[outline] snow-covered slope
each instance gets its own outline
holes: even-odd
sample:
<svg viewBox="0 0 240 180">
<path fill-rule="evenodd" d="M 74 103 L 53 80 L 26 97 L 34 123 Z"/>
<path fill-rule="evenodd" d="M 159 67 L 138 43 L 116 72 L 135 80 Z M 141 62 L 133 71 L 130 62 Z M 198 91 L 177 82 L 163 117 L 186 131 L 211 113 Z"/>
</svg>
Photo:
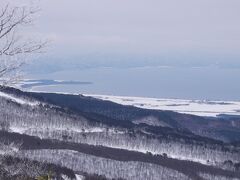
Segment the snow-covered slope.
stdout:
<svg viewBox="0 0 240 180">
<path fill-rule="evenodd" d="M 227 121 L 223 124 L 218 118 L 209 118 L 185 115 L 177 113 L 149 110 L 132 107 L 124 106 L 114 103 L 80 95 L 71 95 L 51 93 L 43 93 L 23 92 L 19 90 L 11 88 L 6 88 L 0 95 L 0 113 L 2 118 L 0 118 L 0 140 L 4 135 L 7 141 L 17 139 L 16 142 L 24 141 L 23 142 L 27 157 L 33 160 L 44 161 L 58 165 L 63 165 L 72 169 L 75 174 L 81 174 L 82 171 L 92 174 L 105 175 L 110 178 L 126 177 L 128 180 L 129 171 L 136 167 L 136 173 L 140 169 L 144 174 L 140 177 L 155 177 L 151 179 L 160 179 L 172 174 L 173 170 L 177 170 L 178 174 L 183 171 L 172 167 L 170 172 L 164 171 L 168 164 L 172 164 L 172 162 L 180 162 L 180 167 L 190 162 L 204 168 L 210 165 L 217 168 L 218 167 L 223 171 L 227 162 L 231 162 L 228 168 L 233 174 L 236 166 L 240 161 L 239 150 L 237 146 L 233 146 L 208 138 L 206 130 L 214 134 L 214 129 L 220 130 L 216 137 L 221 135 L 222 130 L 227 130 L 228 134 L 238 137 L 239 127 L 238 122 L 233 120 L 229 124 Z M 121 97 L 117 98 L 113 97 L 121 103 L 127 102 L 131 105 L 141 100 Z M 151 103 L 160 101 L 156 99 L 142 99 L 150 107 Z M 231 105 L 231 103 L 221 102 L 208 102 L 208 104 L 223 105 Z M 87 167 L 94 167 L 88 162 L 95 162 L 98 169 L 91 169 Z M 160 158 L 166 164 L 156 164 L 156 158 Z M 96 98 L 112 100 L 111 98 L 102 96 Z M 158 177 L 163 166 L 164 173 Z M 45 159 L 47 153 L 51 159 Z M 134 154 L 135 159 L 131 160 L 130 159 Z M 197 167 L 194 173 L 200 171 Z M 186 129 L 193 129 L 192 133 Z M 184 176 L 190 172 L 183 172 Z M 64 164 L 59 160 L 63 158 Z M 150 165 L 157 169 L 149 168 Z M 136 174 L 137 180 L 140 174 Z M 131 164 L 133 160 L 137 163 Z M 148 163 L 145 168 L 144 163 Z M 113 167 L 113 171 L 108 167 Z M 176 123 L 178 126 L 171 125 Z M 102 168 L 98 165 L 103 164 Z M 200 132 L 195 134 L 196 130 Z M 199 131 L 205 130 L 203 133 Z M 73 150 L 77 152 L 72 153 Z"/>
<path fill-rule="evenodd" d="M 120 96 L 100 95 L 86 94 L 84 95 L 104 100 L 108 100 L 119 104 L 126 105 L 130 105 L 138 107 L 147 109 L 164 110 L 168 110 L 175 111 L 181 113 L 191 114 L 201 116 L 207 116 L 216 117 L 216 116 L 221 114 L 236 115 L 240 115 L 240 102 L 238 101 L 218 101 L 198 100 L 194 100 L 172 99 L 162 99 L 156 98 L 134 97 Z"/>
<path fill-rule="evenodd" d="M 39 102 L 35 101 L 31 101 L 23 98 L 18 97 L 2 92 L 0 92 L 0 97 L 11 100 L 12 101 L 22 105 L 27 105 L 34 106 L 39 105 Z"/>
</svg>

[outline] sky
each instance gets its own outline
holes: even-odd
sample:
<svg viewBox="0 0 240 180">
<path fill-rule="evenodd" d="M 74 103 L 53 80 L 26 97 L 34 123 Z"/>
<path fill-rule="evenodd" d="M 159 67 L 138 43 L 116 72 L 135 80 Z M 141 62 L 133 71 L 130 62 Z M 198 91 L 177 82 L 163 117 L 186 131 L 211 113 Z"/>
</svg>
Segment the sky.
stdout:
<svg viewBox="0 0 240 180">
<path fill-rule="evenodd" d="M 37 39 L 49 39 L 50 43 L 45 54 L 40 57 L 41 61 L 35 61 L 28 69 L 35 78 L 43 78 L 88 81 L 94 84 L 89 87 L 77 87 L 75 90 L 86 88 L 86 92 L 107 94 L 111 93 L 119 95 L 131 95 L 165 97 L 190 98 L 239 99 L 240 86 L 238 84 L 240 73 L 240 25 L 239 21 L 240 13 L 240 0 L 234 0 L 107 0 L 31 0 L 33 6 L 38 6 L 41 10 L 33 26 L 23 31 L 23 35 L 32 36 Z M 30 2 L 30 0 L 15 0 L 10 3 L 22 5 Z M 105 69 L 105 66 L 118 69 Z M 132 70 L 126 69 L 133 66 Z M 136 86 L 139 90 L 136 93 Z"/>
<path fill-rule="evenodd" d="M 100 0 L 39 0 L 32 3 L 41 7 L 41 12 L 36 20 L 35 25 L 32 31 L 41 37 L 46 38 L 51 40 L 51 49 L 49 53 L 53 56 L 62 56 L 66 57 L 70 56 L 93 55 L 99 54 L 104 55 L 140 56 L 168 57 L 170 59 L 176 57 L 183 57 L 178 60 L 183 61 L 189 59 L 196 60 L 203 56 L 205 61 L 216 61 L 216 59 L 236 60 L 240 55 L 240 26 L 239 22 L 240 12 L 240 0 L 180 0 Z M 30 1 L 27 0 L 15 0 L 21 3 Z"/>
</svg>

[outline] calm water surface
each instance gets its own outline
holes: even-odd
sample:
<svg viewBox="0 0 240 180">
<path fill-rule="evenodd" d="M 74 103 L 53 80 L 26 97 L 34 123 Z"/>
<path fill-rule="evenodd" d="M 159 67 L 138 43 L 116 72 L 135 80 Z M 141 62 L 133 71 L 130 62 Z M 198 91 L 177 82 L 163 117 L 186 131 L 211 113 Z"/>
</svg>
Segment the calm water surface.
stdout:
<svg viewBox="0 0 240 180">
<path fill-rule="evenodd" d="M 68 71 L 63 71 L 45 74 L 34 74 L 28 75 L 28 78 L 64 80 L 71 80 L 92 82 L 92 84 L 66 85 L 47 86 L 35 87 L 32 90 L 42 91 L 59 92 L 78 93 L 101 94 L 113 95 L 136 96 L 150 97 L 167 98 L 199 99 L 224 100 L 240 100 L 240 69 L 224 69 L 212 67 L 202 68 L 190 68 L 156 67 L 145 67 L 143 68 L 102 68 Z"/>
</svg>

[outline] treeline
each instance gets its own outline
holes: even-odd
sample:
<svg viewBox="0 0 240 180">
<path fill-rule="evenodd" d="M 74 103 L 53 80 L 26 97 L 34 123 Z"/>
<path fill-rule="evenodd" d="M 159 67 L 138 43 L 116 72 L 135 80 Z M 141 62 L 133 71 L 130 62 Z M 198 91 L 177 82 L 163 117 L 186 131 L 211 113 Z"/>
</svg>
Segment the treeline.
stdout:
<svg viewBox="0 0 240 180">
<path fill-rule="evenodd" d="M 30 150 L 22 152 L 21 156 L 36 160 L 49 162 L 58 164 L 72 169 L 78 171 L 88 172 L 92 174 L 104 174 L 108 178 L 119 178 L 135 180 L 142 179 L 148 179 L 152 180 L 165 179 L 179 180 L 196 179 L 206 179 L 203 176 L 228 180 L 236 179 L 240 179 L 240 173 L 233 172 L 219 169 L 209 166 L 205 166 L 189 162 L 182 162 L 174 160 L 170 160 L 166 158 L 167 162 L 164 167 L 163 165 L 149 163 L 138 161 L 119 161 L 95 156 L 74 151 L 66 150 L 52 150 L 47 149 L 43 150 Z M 173 168 L 169 168 L 170 165 Z"/>
<path fill-rule="evenodd" d="M 21 150 L 29 150 L 52 149 L 62 149 L 76 151 L 81 153 L 113 160 L 126 162 L 127 161 L 132 161 L 149 163 L 158 165 L 181 172 L 185 174 L 195 174 L 200 171 L 206 173 L 210 174 L 223 175 L 228 175 L 234 174 L 234 170 L 236 174 L 238 170 L 237 164 L 233 164 L 229 161 L 225 162 L 226 165 L 232 165 L 231 168 L 232 171 L 227 171 L 214 167 L 203 165 L 199 163 L 195 163 L 191 161 L 185 161 L 169 158 L 167 154 L 159 155 L 154 155 L 150 153 L 143 153 L 131 151 L 120 149 L 110 148 L 102 146 L 96 146 L 84 144 L 66 142 L 49 139 L 41 139 L 32 136 L 22 135 L 15 133 L 1 132 L 0 130 L 1 141 L 5 141 L 7 140 L 11 142 L 22 142 Z"/>
<path fill-rule="evenodd" d="M 34 180 L 38 178 L 40 179 L 41 178 L 49 176 L 53 179 L 64 180 L 62 177 L 65 176 L 69 178 L 70 179 L 76 179 L 76 177 L 74 173 L 71 169 L 59 166 L 54 164 L 36 161 L 31 160 L 24 158 L 19 158 L 12 156 L 4 156 L 0 155 L 0 179 L 5 180 L 14 180 L 12 179 L 24 180 L 28 179 L 29 180 Z"/>
</svg>

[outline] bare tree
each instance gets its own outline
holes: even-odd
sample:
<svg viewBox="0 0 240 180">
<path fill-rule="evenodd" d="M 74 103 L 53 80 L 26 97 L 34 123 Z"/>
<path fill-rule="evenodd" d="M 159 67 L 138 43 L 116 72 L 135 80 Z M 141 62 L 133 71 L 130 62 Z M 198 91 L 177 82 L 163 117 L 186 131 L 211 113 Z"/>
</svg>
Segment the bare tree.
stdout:
<svg viewBox="0 0 240 180">
<path fill-rule="evenodd" d="M 10 123 L 9 122 L 5 120 L 5 121 L 0 120 L 0 130 L 5 131 L 9 131 L 10 127 Z"/>
<path fill-rule="evenodd" d="M 4 156 L 15 156 L 20 150 L 23 143 L 22 142 L 18 142 L 18 143 L 7 140 L 3 138 L 1 138 L 0 141 L 0 152 L 1 152 L 0 154 Z"/>
<path fill-rule="evenodd" d="M 47 42 L 36 41 L 30 40 L 25 38 L 24 33 L 21 33 L 24 28 L 32 24 L 35 16 L 39 10 L 35 8 L 23 6 L 22 7 L 14 6 L 8 4 L 1 8 L 0 9 L 0 84 L 3 85 L 15 83 L 17 79 L 17 73 L 20 68 L 25 64 L 25 60 L 26 56 L 33 53 L 37 53 L 42 52 L 43 46 L 44 48 Z"/>
</svg>

